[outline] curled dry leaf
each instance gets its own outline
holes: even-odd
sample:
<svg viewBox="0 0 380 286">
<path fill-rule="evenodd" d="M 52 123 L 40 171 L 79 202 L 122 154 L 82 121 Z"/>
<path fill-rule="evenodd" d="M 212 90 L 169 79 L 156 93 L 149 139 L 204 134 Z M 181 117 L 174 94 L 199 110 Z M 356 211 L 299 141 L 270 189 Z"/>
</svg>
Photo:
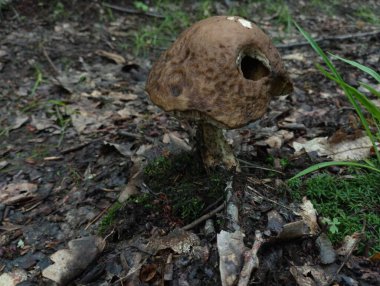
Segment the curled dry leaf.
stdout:
<svg viewBox="0 0 380 286">
<path fill-rule="evenodd" d="M 317 220 L 317 212 L 314 207 L 310 200 L 309 200 L 305 197 L 304 196 L 302 204 L 300 206 L 301 210 L 299 214 L 303 219 L 304 222 L 309 226 L 311 234 L 317 234 L 319 230 L 319 226 Z"/>
<path fill-rule="evenodd" d="M 140 280 L 144 282 L 153 282 L 155 277 L 156 277 L 158 272 L 158 268 L 157 264 L 146 264 L 144 265 L 143 265 L 140 271 Z"/>
<path fill-rule="evenodd" d="M 119 64 L 121 65 L 126 63 L 126 61 L 124 57 L 120 55 L 115 53 L 109 52 L 102 50 L 97 50 L 96 53 L 98 55 L 104 57 L 113 61 L 117 64 Z"/>
</svg>

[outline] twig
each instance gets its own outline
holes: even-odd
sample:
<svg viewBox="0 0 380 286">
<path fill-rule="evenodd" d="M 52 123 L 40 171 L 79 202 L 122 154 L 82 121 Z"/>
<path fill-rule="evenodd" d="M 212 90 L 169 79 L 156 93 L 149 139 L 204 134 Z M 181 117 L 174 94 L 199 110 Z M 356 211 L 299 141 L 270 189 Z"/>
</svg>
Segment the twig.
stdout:
<svg viewBox="0 0 380 286">
<path fill-rule="evenodd" d="M 329 41 L 339 41 L 357 38 L 364 37 L 380 35 L 380 30 L 375 31 L 359 33 L 358 33 L 342 35 L 323 37 L 315 39 L 315 42 L 320 43 L 320 42 Z M 279 49 L 284 49 L 295 48 L 309 45 L 309 42 L 305 41 L 301 42 L 295 43 L 282 44 L 277 45 L 275 46 Z"/>
<path fill-rule="evenodd" d="M 217 205 L 224 199 L 223 196 L 222 196 L 213 203 L 208 206 L 207 207 L 206 209 L 202 211 L 202 213 L 206 213 L 215 206 Z"/>
<path fill-rule="evenodd" d="M 246 251 L 244 255 L 244 265 L 240 274 L 238 285 L 239 286 L 244 286 L 248 285 L 251 274 L 253 270 L 258 268 L 259 264 L 259 260 L 257 256 L 257 254 L 261 246 L 265 241 L 262 237 L 261 233 L 258 229 L 255 233 L 255 240 L 251 250 Z"/>
<path fill-rule="evenodd" d="M 60 72 L 52 61 L 47 52 L 45 48 L 46 47 L 42 47 L 42 50 L 43 54 L 47 60 L 51 67 L 54 71 L 57 77 L 58 76 L 60 75 Z M 54 78 L 58 81 L 60 81 L 56 78 Z"/>
<path fill-rule="evenodd" d="M 354 243 L 346 256 L 344 260 L 334 274 L 329 280 L 328 285 L 330 285 L 336 278 L 339 273 L 346 264 L 351 256 L 353 252 L 356 248 L 361 239 L 360 238 L 362 237 L 359 237 Z M 362 235 L 364 232 L 366 225 L 366 223 L 364 223 L 362 230 L 360 234 Z"/>
<path fill-rule="evenodd" d="M 215 209 L 204 215 L 187 225 L 183 227 L 182 226 L 182 230 L 189 230 L 193 228 L 204 221 L 210 218 L 220 211 L 225 207 L 225 203 L 224 203 L 220 205 Z"/>
<path fill-rule="evenodd" d="M 105 213 L 109 210 L 110 206 L 107 207 L 100 212 L 97 216 L 86 225 L 85 230 L 86 230 L 100 218 Z"/>
<path fill-rule="evenodd" d="M 240 166 L 243 168 L 253 168 L 269 171 L 271 171 L 284 175 L 284 173 L 280 171 L 274 169 L 258 166 L 257 166 L 253 164 L 248 161 L 241 159 L 239 159 L 237 160 L 243 163 L 247 164 L 247 166 Z"/>
<path fill-rule="evenodd" d="M 85 147 L 91 143 L 92 142 L 85 142 L 87 143 L 83 143 L 79 145 L 78 145 L 62 150 L 60 153 L 64 155 L 65 154 L 66 154 L 77 151 Z"/>
<path fill-rule="evenodd" d="M 156 143 L 156 141 L 153 137 L 147 136 L 141 134 L 128 132 L 129 131 L 119 130 L 117 131 L 118 135 L 119 135 L 135 139 L 140 140 L 146 139 L 145 140 L 151 143 Z"/>
<path fill-rule="evenodd" d="M 288 207 L 273 200 L 265 197 L 262 195 L 257 191 L 251 187 L 249 186 L 246 187 L 258 195 L 261 198 L 277 205 L 284 208 L 289 210 L 293 212 L 294 213 L 295 213 L 294 210 Z"/>
<path fill-rule="evenodd" d="M 115 5 L 108 3 L 102 3 L 103 6 L 119 11 L 124 12 L 129 14 L 142 15 L 164 19 L 165 17 L 162 15 L 155 13 L 149 12 L 145 12 L 131 8 L 123 7 Z"/>
</svg>

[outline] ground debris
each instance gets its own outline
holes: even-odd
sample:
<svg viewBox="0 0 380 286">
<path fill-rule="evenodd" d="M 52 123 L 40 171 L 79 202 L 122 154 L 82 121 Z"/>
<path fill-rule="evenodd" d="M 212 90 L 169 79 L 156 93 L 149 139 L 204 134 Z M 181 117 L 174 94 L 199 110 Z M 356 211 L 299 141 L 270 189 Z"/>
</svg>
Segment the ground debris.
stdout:
<svg viewBox="0 0 380 286">
<path fill-rule="evenodd" d="M 56 282 L 59 284 L 66 284 L 72 280 L 84 270 L 95 259 L 98 254 L 102 252 L 105 246 L 105 241 L 99 237 L 91 236 L 93 237 L 86 237 L 70 241 L 67 246 L 70 248 L 60 250 L 51 255 L 51 260 L 55 263 L 45 268 L 42 272 L 43 276 Z"/>
</svg>

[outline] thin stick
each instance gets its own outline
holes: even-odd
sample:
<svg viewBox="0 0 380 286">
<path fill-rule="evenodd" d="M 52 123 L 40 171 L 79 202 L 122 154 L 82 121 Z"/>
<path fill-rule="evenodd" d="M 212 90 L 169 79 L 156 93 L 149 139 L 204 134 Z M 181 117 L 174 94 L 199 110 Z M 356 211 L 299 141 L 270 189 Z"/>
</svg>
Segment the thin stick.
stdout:
<svg viewBox="0 0 380 286">
<path fill-rule="evenodd" d="M 243 168 L 254 168 L 264 170 L 271 171 L 284 175 L 284 173 L 280 171 L 274 169 L 258 166 L 255 165 L 247 161 L 242 159 L 238 159 L 238 161 L 239 161 L 248 165 L 249 166 L 240 166 Z"/>
<path fill-rule="evenodd" d="M 220 211 L 225 207 L 225 203 L 224 203 L 220 205 L 215 209 L 204 215 L 187 225 L 183 227 L 182 226 L 182 230 L 189 230 L 193 228 L 204 221 L 205 221 L 213 216 Z"/>
<path fill-rule="evenodd" d="M 366 32 L 360 33 L 341 35 L 324 37 L 318 38 L 314 40 L 318 43 L 326 41 L 339 41 L 351 39 L 358 38 L 362 37 L 375 36 L 380 34 L 380 29 L 376 31 Z M 276 48 L 283 49 L 295 48 L 309 45 L 309 42 L 305 41 L 302 42 L 285 44 L 282 44 L 276 45 Z"/>
<path fill-rule="evenodd" d="M 259 260 L 257 256 L 257 254 L 261 246 L 265 241 L 262 237 L 262 236 L 261 232 L 257 230 L 255 233 L 255 240 L 251 250 L 246 251 L 244 255 L 244 265 L 240 274 L 238 285 L 239 286 L 244 286 L 248 285 L 252 271 L 258 268 L 259 264 Z"/>
<path fill-rule="evenodd" d="M 149 12 L 145 12 L 138 10 L 130 8 L 124 7 L 119 6 L 108 3 L 102 3 L 103 6 L 119 11 L 124 12 L 130 14 L 140 15 L 144 15 L 159 18 L 163 19 L 166 18 L 162 15 L 155 13 Z"/>
<path fill-rule="evenodd" d="M 42 47 L 42 50 L 43 54 L 47 60 L 51 67 L 54 71 L 57 76 L 61 75 L 60 74 L 60 72 L 55 65 L 49 56 L 45 48 L 46 47 Z"/>
<path fill-rule="evenodd" d="M 139 140 L 143 140 L 144 139 L 149 142 L 152 143 L 156 143 L 156 140 L 152 137 L 143 135 L 143 134 L 134 133 L 122 130 L 118 130 L 118 135 L 119 135 L 135 139 Z"/>
<path fill-rule="evenodd" d="M 70 148 L 65 149 L 60 152 L 61 154 L 65 154 L 80 150 L 81 149 L 85 147 L 91 143 L 92 142 L 85 142 L 87 143 L 83 143 L 79 145 L 74 146 Z"/>
<path fill-rule="evenodd" d="M 105 212 L 109 210 L 110 206 L 107 207 L 100 212 L 93 220 L 89 222 L 85 228 L 85 230 L 86 230 L 100 218 Z"/>
<path fill-rule="evenodd" d="M 247 186 L 247 188 L 254 192 L 257 195 L 263 199 L 268 201 L 279 206 L 289 210 L 293 212 L 294 213 L 295 213 L 294 210 L 286 206 L 275 201 L 265 197 L 262 195 L 257 191 L 251 187 L 249 186 Z"/>
</svg>

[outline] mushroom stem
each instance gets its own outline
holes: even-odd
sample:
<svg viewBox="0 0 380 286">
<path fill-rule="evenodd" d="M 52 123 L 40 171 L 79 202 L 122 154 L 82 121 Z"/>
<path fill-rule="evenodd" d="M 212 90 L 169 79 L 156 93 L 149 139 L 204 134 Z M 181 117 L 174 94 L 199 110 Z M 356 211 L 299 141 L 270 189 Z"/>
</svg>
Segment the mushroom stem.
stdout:
<svg viewBox="0 0 380 286">
<path fill-rule="evenodd" d="M 237 160 L 235 157 L 232 149 L 225 139 L 222 129 L 219 128 L 212 124 L 205 122 L 201 122 L 199 125 L 198 135 L 200 140 L 200 148 L 202 159 L 206 167 L 211 168 L 221 165 L 228 170 L 232 170 L 241 171 Z"/>
</svg>

